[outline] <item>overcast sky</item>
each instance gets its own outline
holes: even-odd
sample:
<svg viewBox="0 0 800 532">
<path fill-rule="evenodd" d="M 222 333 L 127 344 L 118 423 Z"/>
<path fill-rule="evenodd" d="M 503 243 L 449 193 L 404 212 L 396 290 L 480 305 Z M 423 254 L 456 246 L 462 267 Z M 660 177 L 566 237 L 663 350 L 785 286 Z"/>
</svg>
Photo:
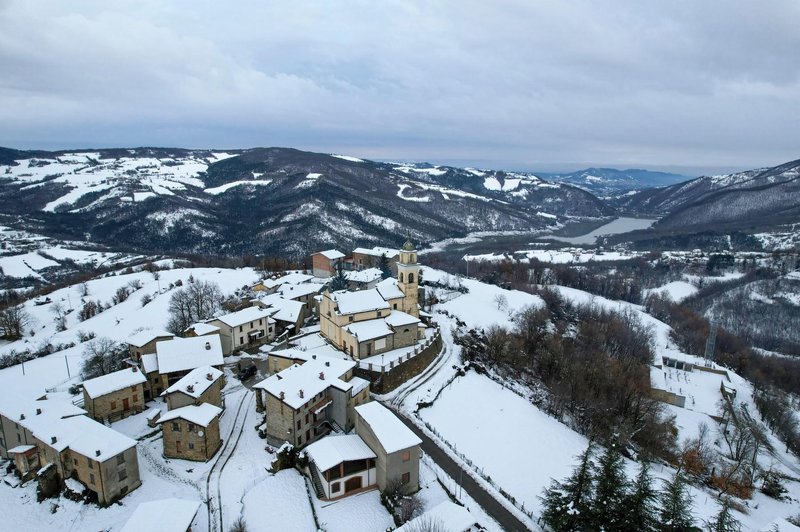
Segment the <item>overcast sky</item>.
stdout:
<svg viewBox="0 0 800 532">
<path fill-rule="evenodd" d="M 21 148 L 58 148 L 132 146 L 228 147 L 286 146 L 386 160 L 410 160 L 511 169 L 558 170 L 594 165 L 679 169 L 687 173 L 770 166 L 800 157 L 800 4 L 797 0 L 641 1 L 373 1 L 161 1 L 113 2 L 0 0 L 0 145 Z"/>
</svg>

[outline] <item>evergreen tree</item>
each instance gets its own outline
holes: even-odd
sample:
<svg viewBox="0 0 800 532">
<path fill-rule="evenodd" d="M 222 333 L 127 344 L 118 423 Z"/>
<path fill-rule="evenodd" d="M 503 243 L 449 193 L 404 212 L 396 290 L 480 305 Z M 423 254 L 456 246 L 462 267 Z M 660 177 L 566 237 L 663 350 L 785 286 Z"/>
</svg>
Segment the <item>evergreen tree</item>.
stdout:
<svg viewBox="0 0 800 532">
<path fill-rule="evenodd" d="M 719 513 L 710 521 L 706 523 L 709 532 L 738 532 L 742 529 L 740 523 L 736 520 L 731 511 L 731 504 L 730 499 L 726 497 L 722 502 L 722 506 Z"/>
<path fill-rule="evenodd" d="M 692 508 L 692 500 L 687 487 L 683 474 L 679 471 L 675 475 L 672 481 L 667 483 L 661 495 L 661 503 L 660 522 L 657 530 L 660 532 L 683 532 L 689 530 L 698 530 L 694 525 L 694 520 L 691 512 Z"/>
<path fill-rule="evenodd" d="M 553 480 L 550 487 L 546 488 L 544 494 L 541 498 L 543 502 L 542 522 L 553 530 L 560 531 L 586 531 L 594 529 L 591 522 L 591 504 L 594 480 L 592 472 L 593 466 L 592 458 L 593 448 L 591 443 L 584 452 L 578 456 L 579 462 L 571 476 L 563 482 Z"/>
<path fill-rule="evenodd" d="M 379 268 L 381 271 L 381 275 L 382 279 L 386 279 L 392 276 L 392 271 L 387 257 L 385 253 L 382 253 L 380 257 Z"/>
<path fill-rule="evenodd" d="M 620 527 L 620 531 L 633 532 L 651 532 L 656 530 L 658 512 L 657 503 L 658 495 L 653 486 L 653 480 L 649 473 L 649 467 L 647 463 L 642 461 L 639 472 L 631 488 L 630 493 L 625 503 L 625 515 Z"/>
<path fill-rule="evenodd" d="M 628 493 L 628 482 L 625 472 L 623 459 L 617 449 L 617 445 L 612 444 L 607 447 L 600 458 L 595 471 L 595 494 L 592 500 L 592 518 L 595 524 L 595 530 L 619 530 L 624 520 L 625 514 L 624 503 Z"/>
<path fill-rule="evenodd" d="M 332 278 L 330 282 L 329 287 L 331 291 L 345 290 L 348 286 L 348 280 L 344 273 L 341 263 L 337 264 L 337 275 Z"/>
</svg>

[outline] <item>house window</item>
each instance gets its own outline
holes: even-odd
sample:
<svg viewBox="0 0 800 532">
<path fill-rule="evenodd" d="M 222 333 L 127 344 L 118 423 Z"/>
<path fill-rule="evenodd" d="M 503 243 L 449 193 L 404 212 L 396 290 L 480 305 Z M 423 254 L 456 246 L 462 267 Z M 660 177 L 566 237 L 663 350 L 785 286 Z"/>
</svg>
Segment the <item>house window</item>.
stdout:
<svg viewBox="0 0 800 532">
<path fill-rule="evenodd" d="M 302 420 L 298 420 L 297 423 L 297 428 L 298 430 L 301 429 L 301 424 Z"/>
<path fill-rule="evenodd" d="M 349 322 L 353 322 L 354 320 L 354 316 L 350 315 L 349 318 Z"/>
<path fill-rule="evenodd" d="M 117 465 L 121 465 L 125 463 L 125 460 L 124 455 L 121 454 L 117 456 Z"/>
<path fill-rule="evenodd" d="M 240 344 L 243 344 L 244 342 L 243 338 L 244 337 L 240 336 Z"/>
<path fill-rule="evenodd" d="M 78 466 L 76 465 L 78 465 L 78 461 L 77 458 L 73 458 L 74 465 Z"/>
<path fill-rule="evenodd" d="M 310 416 L 309 413 L 306 413 L 305 418 L 305 423 L 309 423 Z"/>
<path fill-rule="evenodd" d="M 243 331 L 243 327 L 241 324 L 239 327 L 239 331 L 241 332 Z"/>
<path fill-rule="evenodd" d="M 393 305 L 393 309 L 396 310 L 397 310 L 397 303 L 394 303 Z"/>
<path fill-rule="evenodd" d="M 127 477 L 127 471 L 123 469 L 124 470 L 120 470 L 118 474 L 118 478 L 120 482 L 124 481 Z"/>
<path fill-rule="evenodd" d="M 91 484 L 95 484 L 95 478 L 94 474 L 90 474 L 89 477 L 90 482 Z"/>
<path fill-rule="evenodd" d="M 336 493 L 340 491 L 341 489 L 341 483 L 338 481 L 331 483 L 331 491 L 332 493 Z"/>
<path fill-rule="evenodd" d="M 190 423 L 188 426 L 188 430 L 189 432 L 193 432 L 195 428 L 194 424 Z"/>
<path fill-rule="evenodd" d="M 117 408 L 117 404 L 116 401 L 111 401 L 111 409 L 113 410 Z"/>
<path fill-rule="evenodd" d="M 181 430 L 180 425 L 178 422 L 173 422 L 172 425 L 172 431 L 174 432 L 178 432 Z"/>
<path fill-rule="evenodd" d="M 410 451 L 404 451 L 402 455 L 402 461 L 404 462 L 408 462 L 410 459 L 411 455 Z"/>
<path fill-rule="evenodd" d="M 93 463 L 88 457 L 87 459 L 87 464 L 89 469 L 94 469 Z"/>
<path fill-rule="evenodd" d="M 263 319 L 259 319 L 259 326 L 263 325 Z"/>
<path fill-rule="evenodd" d="M 401 479 L 402 484 L 408 484 L 410 481 L 410 473 L 408 472 L 402 474 Z"/>
<path fill-rule="evenodd" d="M 194 449 L 195 447 L 194 443 L 193 442 L 189 442 L 191 443 L 188 443 L 188 448 L 190 449 Z"/>
<path fill-rule="evenodd" d="M 381 311 L 377 311 L 377 317 L 380 318 L 382 314 L 382 312 Z"/>
<path fill-rule="evenodd" d="M 133 401 L 136 402 L 138 401 L 138 395 L 139 394 L 135 393 L 133 395 Z"/>
<path fill-rule="evenodd" d="M 414 281 L 414 275 L 413 273 L 409 273 L 408 279 L 409 279 L 408 283 L 413 283 Z"/>
</svg>

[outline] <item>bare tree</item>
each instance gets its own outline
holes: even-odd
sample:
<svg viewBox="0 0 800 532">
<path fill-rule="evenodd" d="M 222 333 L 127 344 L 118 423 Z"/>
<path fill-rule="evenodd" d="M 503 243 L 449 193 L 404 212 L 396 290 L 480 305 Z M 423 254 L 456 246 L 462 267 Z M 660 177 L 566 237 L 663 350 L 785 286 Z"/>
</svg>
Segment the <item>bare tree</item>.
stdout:
<svg viewBox="0 0 800 532">
<path fill-rule="evenodd" d="M 170 318 L 167 327 L 172 332 L 178 334 L 195 322 L 213 317 L 216 313 L 220 311 L 223 298 L 220 286 L 213 282 L 201 281 L 189 282 L 186 287 L 176 291 L 171 297 L 169 305 Z"/>
<path fill-rule="evenodd" d="M 54 302 L 50 307 L 50 312 L 55 316 L 56 328 L 58 332 L 66 330 L 66 320 L 67 310 L 61 302 Z"/>
<path fill-rule="evenodd" d="M 17 305 L 0 310 L 0 331 L 2 329 L 3 337 L 7 339 L 14 340 L 21 338 L 23 336 L 25 327 L 33 320 L 23 306 Z"/>
<path fill-rule="evenodd" d="M 82 370 L 82 377 L 85 379 L 90 379 L 116 371 L 124 369 L 125 365 L 126 352 L 124 348 L 109 338 L 105 337 L 99 337 L 91 340 L 86 343 L 83 351 L 84 363 Z"/>
</svg>

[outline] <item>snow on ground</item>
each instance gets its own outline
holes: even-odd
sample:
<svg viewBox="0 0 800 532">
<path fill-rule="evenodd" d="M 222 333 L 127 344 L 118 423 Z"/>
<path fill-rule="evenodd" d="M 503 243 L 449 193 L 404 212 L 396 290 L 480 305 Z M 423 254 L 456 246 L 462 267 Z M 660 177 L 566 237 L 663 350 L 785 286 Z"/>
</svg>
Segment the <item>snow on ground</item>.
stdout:
<svg viewBox="0 0 800 532">
<path fill-rule="evenodd" d="M 42 256 L 35 252 L 29 252 L 24 254 L 4 257 L 0 257 L 0 267 L 4 275 L 18 278 L 31 277 L 42 278 L 38 271 L 48 267 L 58 266 L 58 263 Z"/>
<path fill-rule="evenodd" d="M 430 202 L 430 196 L 414 197 L 408 197 L 403 195 L 404 190 L 411 187 L 407 184 L 398 184 L 398 190 L 396 194 L 399 198 L 407 201 L 418 202 Z"/>
<path fill-rule="evenodd" d="M 533 259 L 543 262 L 559 264 L 565 264 L 608 261 L 630 260 L 639 257 L 642 253 L 628 252 L 598 252 L 577 248 L 564 248 L 555 250 L 536 249 L 516 251 L 513 255 L 491 253 L 476 255 L 465 255 L 463 260 L 475 261 L 500 262 L 506 260 L 519 260 L 525 264 Z"/>
<path fill-rule="evenodd" d="M 453 313 L 466 323 L 468 328 L 479 327 L 487 327 L 493 324 L 504 324 L 508 325 L 512 317 L 525 307 L 531 306 L 538 307 L 544 304 L 538 296 L 515 290 L 506 290 L 494 285 L 490 285 L 466 278 L 458 278 L 439 270 L 422 267 L 422 277 L 427 281 L 449 283 L 459 282 L 470 291 L 465 294 L 459 294 L 453 299 L 437 306 L 437 310 L 443 310 Z M 505 298 L 498 303 L 497 298 Z"/>
<path fill-rule="evenodd" d="M 216 187 L 203 189 L 206 194 L 218 195 L 221 194 L 232 188 L 240 186 L 259 186 L 257 185 L 265 186 L 271 184 L 273 180 L 244 180 L 240 181 L 235 181 Z"/>
<path fill-rule="evenodd" d="M 352 162 L 365 162 L 364 160 L 353 156 L 343 155 L 331 154 L 331 156 L 337 158 Z"/>
<path fill-rule="evenodd" d="M 421 418 L 435 427 L 442 437 L 452 443 L 459 452 L 469 457 L 475 465 L 529 509 L 540 512 L 539 497 L 551 478 L 563 478 L 571 472 L 575 456 L 584 450 L 588 444 L 585 438 L 534 407 L 530 402 L 484 376 L 469 372 L 449 385 L 432 407 L 420 410 Z"/>
<path fill-rule="evenodd" d="M 314 503 L 321 528 L 327 532 L 351 532 L 356 529 L 366 531 L 370 530 L 375 531 L 387 530 L 395 525 L 393 519 L 389 513 L 380 501 L 380 495 L 378 490 L 373 490 L 343 498 L 336 501 L 321 501 L 314 496 Z"/>
<path fill-rule="evenodd" d="M 685 281 L 674 281 L 656 288 L 644 290 L 645 297 L 652 293 L 664 293 L 672 302 L 679 302 L 688 297 L 696 293 L 698 289 L 695 285 Z"/>
</svg>

